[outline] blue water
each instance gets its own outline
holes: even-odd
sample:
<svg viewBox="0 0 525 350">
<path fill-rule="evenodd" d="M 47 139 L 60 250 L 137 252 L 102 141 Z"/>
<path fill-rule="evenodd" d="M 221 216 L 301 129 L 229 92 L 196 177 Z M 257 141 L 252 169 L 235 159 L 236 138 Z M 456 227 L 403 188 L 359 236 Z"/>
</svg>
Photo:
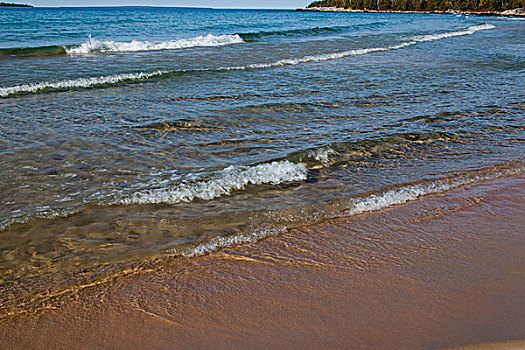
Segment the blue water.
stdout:
<svg viewBox="0 0 525 350">
<path fill-rule="evenodd" d="M 419 14 L 337 13 L 155 8 L 34 8 L 0 10 L 0 273 L 5 291 L 28 283 L 49 288 L 44 279 L 55 285 L 73 280 L 77 271 L 118 271 L 122 265 L 137 264 L 145 258 L 172 255 L 194 256 L 232 244 L 249 242 L 296 227 L 334 217 L 381 209 L 430 193 L 497 176 L 523 172 L 525 129 L 525 21 L 506 18 Z M 7 306 L 17 304 L 17 296 Z"/>
</svg>

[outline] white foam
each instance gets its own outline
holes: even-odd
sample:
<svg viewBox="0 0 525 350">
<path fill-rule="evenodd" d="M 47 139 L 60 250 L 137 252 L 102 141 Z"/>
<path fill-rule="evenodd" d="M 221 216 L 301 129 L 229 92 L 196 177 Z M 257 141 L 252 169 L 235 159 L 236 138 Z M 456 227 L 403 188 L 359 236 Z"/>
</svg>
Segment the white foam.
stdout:
<svg viewBox="0 0 525 350">
<path fill-rule="evenodd" d="M 330 161 L 330 156 L 332 155 L 336 155 L 339 153 L 328 147 L 324 148 L 321 148 L 313 150 L 309 150 L 307 153 L 307 156 L 316 160 L 320 162 L 324 165 L 328 164 Z"/>
<path fill-rule="evenodd" d="M 338 59 L 350 56 L 354 56 L 363 55 L 374 52 L 386 51 L 391 49 L 395 49 L 397 47 L 381 47 L 377 48 L 358 49 L 326 54 L 311 56 L 313 55 L 305 56 L 300 58 L 284 59 L 268 63 L 263 63 L 251 64 L 246 66 L 226 67 L 218 68 L 224 70 L 236 70 L 259 69 L 283 66 L 292 65 L 296 65 L 304 63 L 326 61 Z"/>
<path fill-rule="evenodd" d="M 452 188 L 452 184 L 440 183 L 431 183 L 427 184 L 418 184 L 390 190 L 382 194 L 375 195 L 375 193 L 364 198 L 351 200 L 351 208 L 344 213 L 349 216 L 371 211 L 375 211 L 390 207 L 394 205 L 401 204 L 414 200 L 424 195 L 441 192 Z M 453 186 L 456 187 L 461 185 L 459 184 Z"/>
<path fill-rule="evenodd" d="M 268 63 L 262 63 L 252 64 L 245 66 L 221 67 L 216 69 L 208 68 L 196 69 L 196 71 L 240 70 L 255 69 L 260 69 L 314 62 L 326 61 L 378 52 L 401 49 L 418 43 L 438 40 L 446 38 L 472 34 L 478 31 L 492 29 L 496 26 L 489 24 L 480 25 L 473 26 L 461 31 L 427 35 L 415 37 L 410 41 L 385 47 L 358 49 L 326 54 L 305 56 L 300 58 L 284 59 Z M 47 89 L 60 89 L 85 88 L 98 85 L 109 84 L 113 84 L 125 81 L 146 79 L 166 74 L 184 71 L 170 70 L 159 70 L 152 72 L 143 72 L 111 75 L 105 76 L 85 78 L 81 78 L 51 82 L 44 82 L 20 85 L 0 88 L 0 98 L 19 93 L 27 93 L 36 92 Z M 215 41 L 218 37 L 214 37 L 215 39 L 209 39 L 210 44 Z M 205 42 L 209 36 L 207 36 L 202 39 Z M 226 37 L 236 37 L 231 35 Z M 158 43 L 154 45 L 162 45 Z"/>
<path fill-rule="evenodd" d="M 415 200 L 422 196 L 435 193 L 439 193 L 466 185 L 481 181 L 490 180 L 494 179 L 500 176 L 514 175 L 522 173 L 525 169 L 522 165 L 516 168 L 501 169 L 495 172 L 491 171 L 470 176 L 449 178 L 430 182 L 408 185 L 398 188 L 389 190 L 381 194 L 373 194 L 362 198 L 352 199 L 349 203 L 349 208 L 342 213 L 337 215 L 330 215 L 329 217 L 358 215 L 365 212 L 376 211 Z M 240 233 L 230 236 L 221 236 L 215 237 L 208 241 L 200 244 L 188 251 L 179 251 L 175 249 L 168 250 L 167 252 L 179 254 L 185 257 L 193 257 L 207 254 L 225 247 L 248 243 L 254 243 L 264 238 L 282 233 L 287 232 L 287 227 L 279 227 L 272 229 L 263 229 L 246 233 Z"/>
<path fill-rule="evenodd" d="M 373 194 L 363 198 L 353 199 L 350 202 L 350 208 L 344 211 L 344 215 L 349 216 L 371 211 L 375 211 L 390 207 L 394 205 L 401 204 L 414 200 L 424 195 L 438 193 L 470 184 L 481 181 L 491 180 L 501 176 L 507 176 L 522 173 L 525 169 L 522 165 L 516 168 L 504 169 L 494 172 L 483 173 L 472 176 L 458 177 L 424 183 L 409 185 L 395 189 L 389 190 L 381 194 Z"/>
<path fill-rule="evenodd" d="M 67 48 L 65 49 L 67 54 L 74 55 L 98 53 L 151 51 L 180 49 L 196 47 L 208 47 L 221 46 L 245 42 L 238 34 L 230 35 L 220 35 L 216 36 L 211 34 L 204 36 L 200 36 L 192 38 L 158 42 L 140 41 L 134 40 L 130 42 L 102 41 L 97 40 L 90 37 L 88 41 L 78 46 Z"/>
<path fill-rule="evenodd" d="M 246 243 L 254 243 L 264 238 L 286 232 L 286 228 L 282 227 L 283 228 L 268 229 L 247 233 L 240 233 L 236 235 L 223 237 L 222 236 L 214 237 L 209 241 L 198 245 L 189 251 L 180 253 L 183 257 L 192 257 L 204 255 L 223 248 Z M 177 253 L 176 248 L 168 251 L 172 253 Z"/>
<path fill-rule="evenodd" d="M 13 217 L 6 220 L 0 221 L 0 232 L 15 224 L 23 224 L 34 218 L 43 219 L 53 219 L 67 217 L 71 215 L 75 214 L 81 211 L 82 207 L 71 208 L 65 209 L 52 209 L 48 207 L 42 207 L 38 209 L 36 215 L 29 215 L 17 217 Z"/>
<path fill-rule="evenodd" d="M 285 161 L 257 165 L 252 167 L 231 166 L 221 171 L 209 180 L 179 184 L 175 187 L 146 190 L 134 193 L 132 196 L 119 200 L 119 204 L 150 204 L 167 203 L 174 204 L 182 202 L 190 202 L 197 199 L 209 200 L 230 194 L 234 190 L 243 190 L 249 184 L 257 185 L 264 184 L 277 184 L 294 181 L 299 181 L 306 180 L 307 176 L 307 170 L 306 165 L 302 163 L 296 164 Z"/>
<path fill-rule="evenodd" d="M 488 23 L 483 25 L 473 26 L 461 31 L 421 36 L 413 38 L 413 40 L 394 45 L 384 47 L 380 47 L 360 49 L 356 49 L 333 53 L 318 55 L 311 55 L 300 58 L 285 59 L 268 63 L 253 64 L 245 66 L 220 68 L 226 70 L 238 70 L 253 69 L 266 68 L 290 65 L 296 65 L 304 63 L 326 61 L 338 59 L 353 56 L 365 55 L 370 53 L 387 51 L 400 49 L 406 47 L 417 44 L 418 42 L 433 41 L 451 37 L 473 34 L 478 31 L 492 29 L 496 27 Z"/>
<path fill-rule="evenodd" d="M 434 34 L 415 37 L 413 41 L 420 42 L 433 41 L 442 39 L 447 38 L 473 34 L 477 32 L 477 31 L 494 29 L 496 27 L 491 24 L 481 24 L 483 25 L 471 26 L 464 30 L 452 32 L 438 34 Z"/>
<path fill-rule="evenodd" d="M 131 73 L 119 74 L 95 77 L 71 79 L 53 82 L 43 82 L 6 87 L 0 88 L 0 97 L 7 97 L 7 96 L 19 93 L 32 93 L 48 89 L 61 89 L 84 88 L 100 85 L 109 84 L 114 84 L 125 81 L 146 79 L 166 74 L 170 72 L 158 70 L 156 71 L 147 73 L 145 72 Z"/>
</svg>

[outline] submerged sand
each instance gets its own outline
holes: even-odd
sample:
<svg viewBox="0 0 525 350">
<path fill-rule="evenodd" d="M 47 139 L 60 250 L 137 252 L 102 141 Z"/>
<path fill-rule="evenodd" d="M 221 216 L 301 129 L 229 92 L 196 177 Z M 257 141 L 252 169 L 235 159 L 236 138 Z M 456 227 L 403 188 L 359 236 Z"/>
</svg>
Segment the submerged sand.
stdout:
<svg viewBox="0 0 525 350">
<path fill-rule="evenodd" d="M 437 349 L 475 343 L 498 342 L 525 338 L 525 215 L 525 176 L 516 176 L 467 186 L 439 195 L 426 196 L 417 201 L 376 212 L 332 220 L 299 229 L 252 244 L 230 248 L 201 257 L 158 261 L 152 270 L 63 296 L 47 304 L 45 311 L 9 316 L 0 320 L 0 349 L 342 349 Z M 480 345 L 464 349 L 523 349 L 524 341 Z"/>
</svg>

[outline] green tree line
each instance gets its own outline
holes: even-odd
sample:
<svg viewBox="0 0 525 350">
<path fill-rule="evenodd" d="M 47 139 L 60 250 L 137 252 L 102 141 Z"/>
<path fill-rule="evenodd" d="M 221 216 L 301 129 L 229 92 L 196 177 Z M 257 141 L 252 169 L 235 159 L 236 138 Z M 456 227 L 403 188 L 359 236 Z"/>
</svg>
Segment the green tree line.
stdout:
<svg viewBox="0 0 525 350">
<path fill-rule="evenodd" d="M 383 10 L 406 11 L 441 11 L 454 10 L 480 12 L 497 12 L 512 9 L 525 7 L 525 0 L 320 0 L 312 3 L 307 7 L 335 7 L 362 10 Z"/>
<path fill-rule="evenodd" d="M 31 5 L 21 4 L 10 3 L 0 2 L 0 7 L 32 7 Z"/>
</svg>

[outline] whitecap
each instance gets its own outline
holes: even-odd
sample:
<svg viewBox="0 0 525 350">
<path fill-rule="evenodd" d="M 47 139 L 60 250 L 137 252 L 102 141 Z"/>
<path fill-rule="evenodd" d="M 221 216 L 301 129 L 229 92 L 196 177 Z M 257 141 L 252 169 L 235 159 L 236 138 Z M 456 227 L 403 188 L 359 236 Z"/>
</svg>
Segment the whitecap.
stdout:
<svg viewBox="0 0 525 350">
<path fill-rule="evenodd" d="M 204 255 L 218 250 L 224 248 L 242 244 L 257 242 L 264 238 L 284 233 L 287 231 L 283 226 L 279 228 L 269 229 L 262 229 L 257 231 L 245 233 L 240 233 L 230 236 L 221 236 L 215 237 L 208 241 L 197 245 L 188 251 L 182 251 L 180 255 L 191 258 L 192 257 Z M 179 253 L 177 249 L 173 249 L 166 251 L 169 253 Z"/>
<path fill-rule="evenodd" d="M 114 84 L 126 81 L 135 80 L 147 79 L 169 73 L 169 71 L 165 71 L 157 70 L 158 71 L 148 72 L 126 73 L 95 77 L 70 79 L 52 82 L 41 82 L 0 88 L 0 97 L 7 97 L 7 96 L 19 93 L 32 93 L 44 90 L 51 89 L 55 90 L 60 89 L 86 88 L 88 87 L 107 84 Z"/>
<path fill-rule="evenodd" d="M 207 34 L 209 35 L 185 39 L 153 42 L 147 41 L 140 41 L 134 40 L 130 42 L 104 41 L 100 41 L 90 37 L 88 41 L 78 46 L 65 48 L 67 54 L 76 55 L 98 53 L 136 52 L 143 51 L 147 51 L 170 50 L 197 47 L 208 47 L 221 46 L 245 42 L 238 34 L 230 35 L 217 35 Z"/>
<path fill-rule="evenodd" d="M 314 150 L 310 150 L 307 152 L 307 156 L 316 160 L 324 165 L 328 164 L 330 161 L 330 156 L 340 154 L 329 147 L 324 147 L 326 148 L 319 148 Z"/>
<path fill-rule="evenodd" d="M 307 179 L 307 169 L 304 163 L 295 164 L 289 161 L 279 161 L 250 167 L 240 166 L 231 166 L 224 169 L 208 180 L 194 182 L 182 183 L 172 187 L 166 187 L 139 191 L 128 197 L 119 200 L 117 204 L 154 204 L 165 203 L 174 204 L 182 202 L 190 202 L 196 199 L 210 200 L 216 198 L 226 195 L 230 195 L 233 190 L 243 190 L 249 184 L 255 185 L 266 184 L 278 184 L 295 181 L 302 181 Z"/>
<path fill-rule="evenodd" d="M 317 55 L 310 55 L 299 58 L 284 59 L 267 63 L 258 63 L 241 66 L 196 69 L 192 71 L 223 71 L 236 70 L 259 69 L 292 65 L 296 65 L 304 63 L 326 61 L 344 58 L 350 56 L 354 56 L 365 55 L 370 53 L 401 49 L 418 43 L 438 40 L 453 37 L 473 34 L 478 31 L 492 29 L 496 26 L 489 24 L 480 25 L 469 27 L 464 30 L 452 32 L 419 36 L 414 38 L 410 41 L 384 47 L 369 48 L 361 49 L 355 49 L 339 52 Z M 71 79 L 52 82 L 41 82 L 0 88 L 0 97 L 5 97 L 19 93 L 32 93 L 49 89 L 62 89 L 85 88 L 93 86 L 108 84 L 114 84 L 126 81 L 147 79 L 167 74 L 178 72 L 186 72 L 183 70 L 159 70 L 151 72 L 147 72 L 127 73 L 96 77 Z"/>
<path fill-rule="evenodd" d="M 439 40 L 441 39 L 460 36 L 469 35 L 476 33 L 477 31 L 494 29 L 496 27 L 491 24 L 483 24 L 481 25 L 473 26 L 469 27 L 464 30 L 457 31 L 437 34 L 433 34 L 420 36 L 414 38 L 413 40 L 417 42 L 422 42 Z"/>
</svg>

